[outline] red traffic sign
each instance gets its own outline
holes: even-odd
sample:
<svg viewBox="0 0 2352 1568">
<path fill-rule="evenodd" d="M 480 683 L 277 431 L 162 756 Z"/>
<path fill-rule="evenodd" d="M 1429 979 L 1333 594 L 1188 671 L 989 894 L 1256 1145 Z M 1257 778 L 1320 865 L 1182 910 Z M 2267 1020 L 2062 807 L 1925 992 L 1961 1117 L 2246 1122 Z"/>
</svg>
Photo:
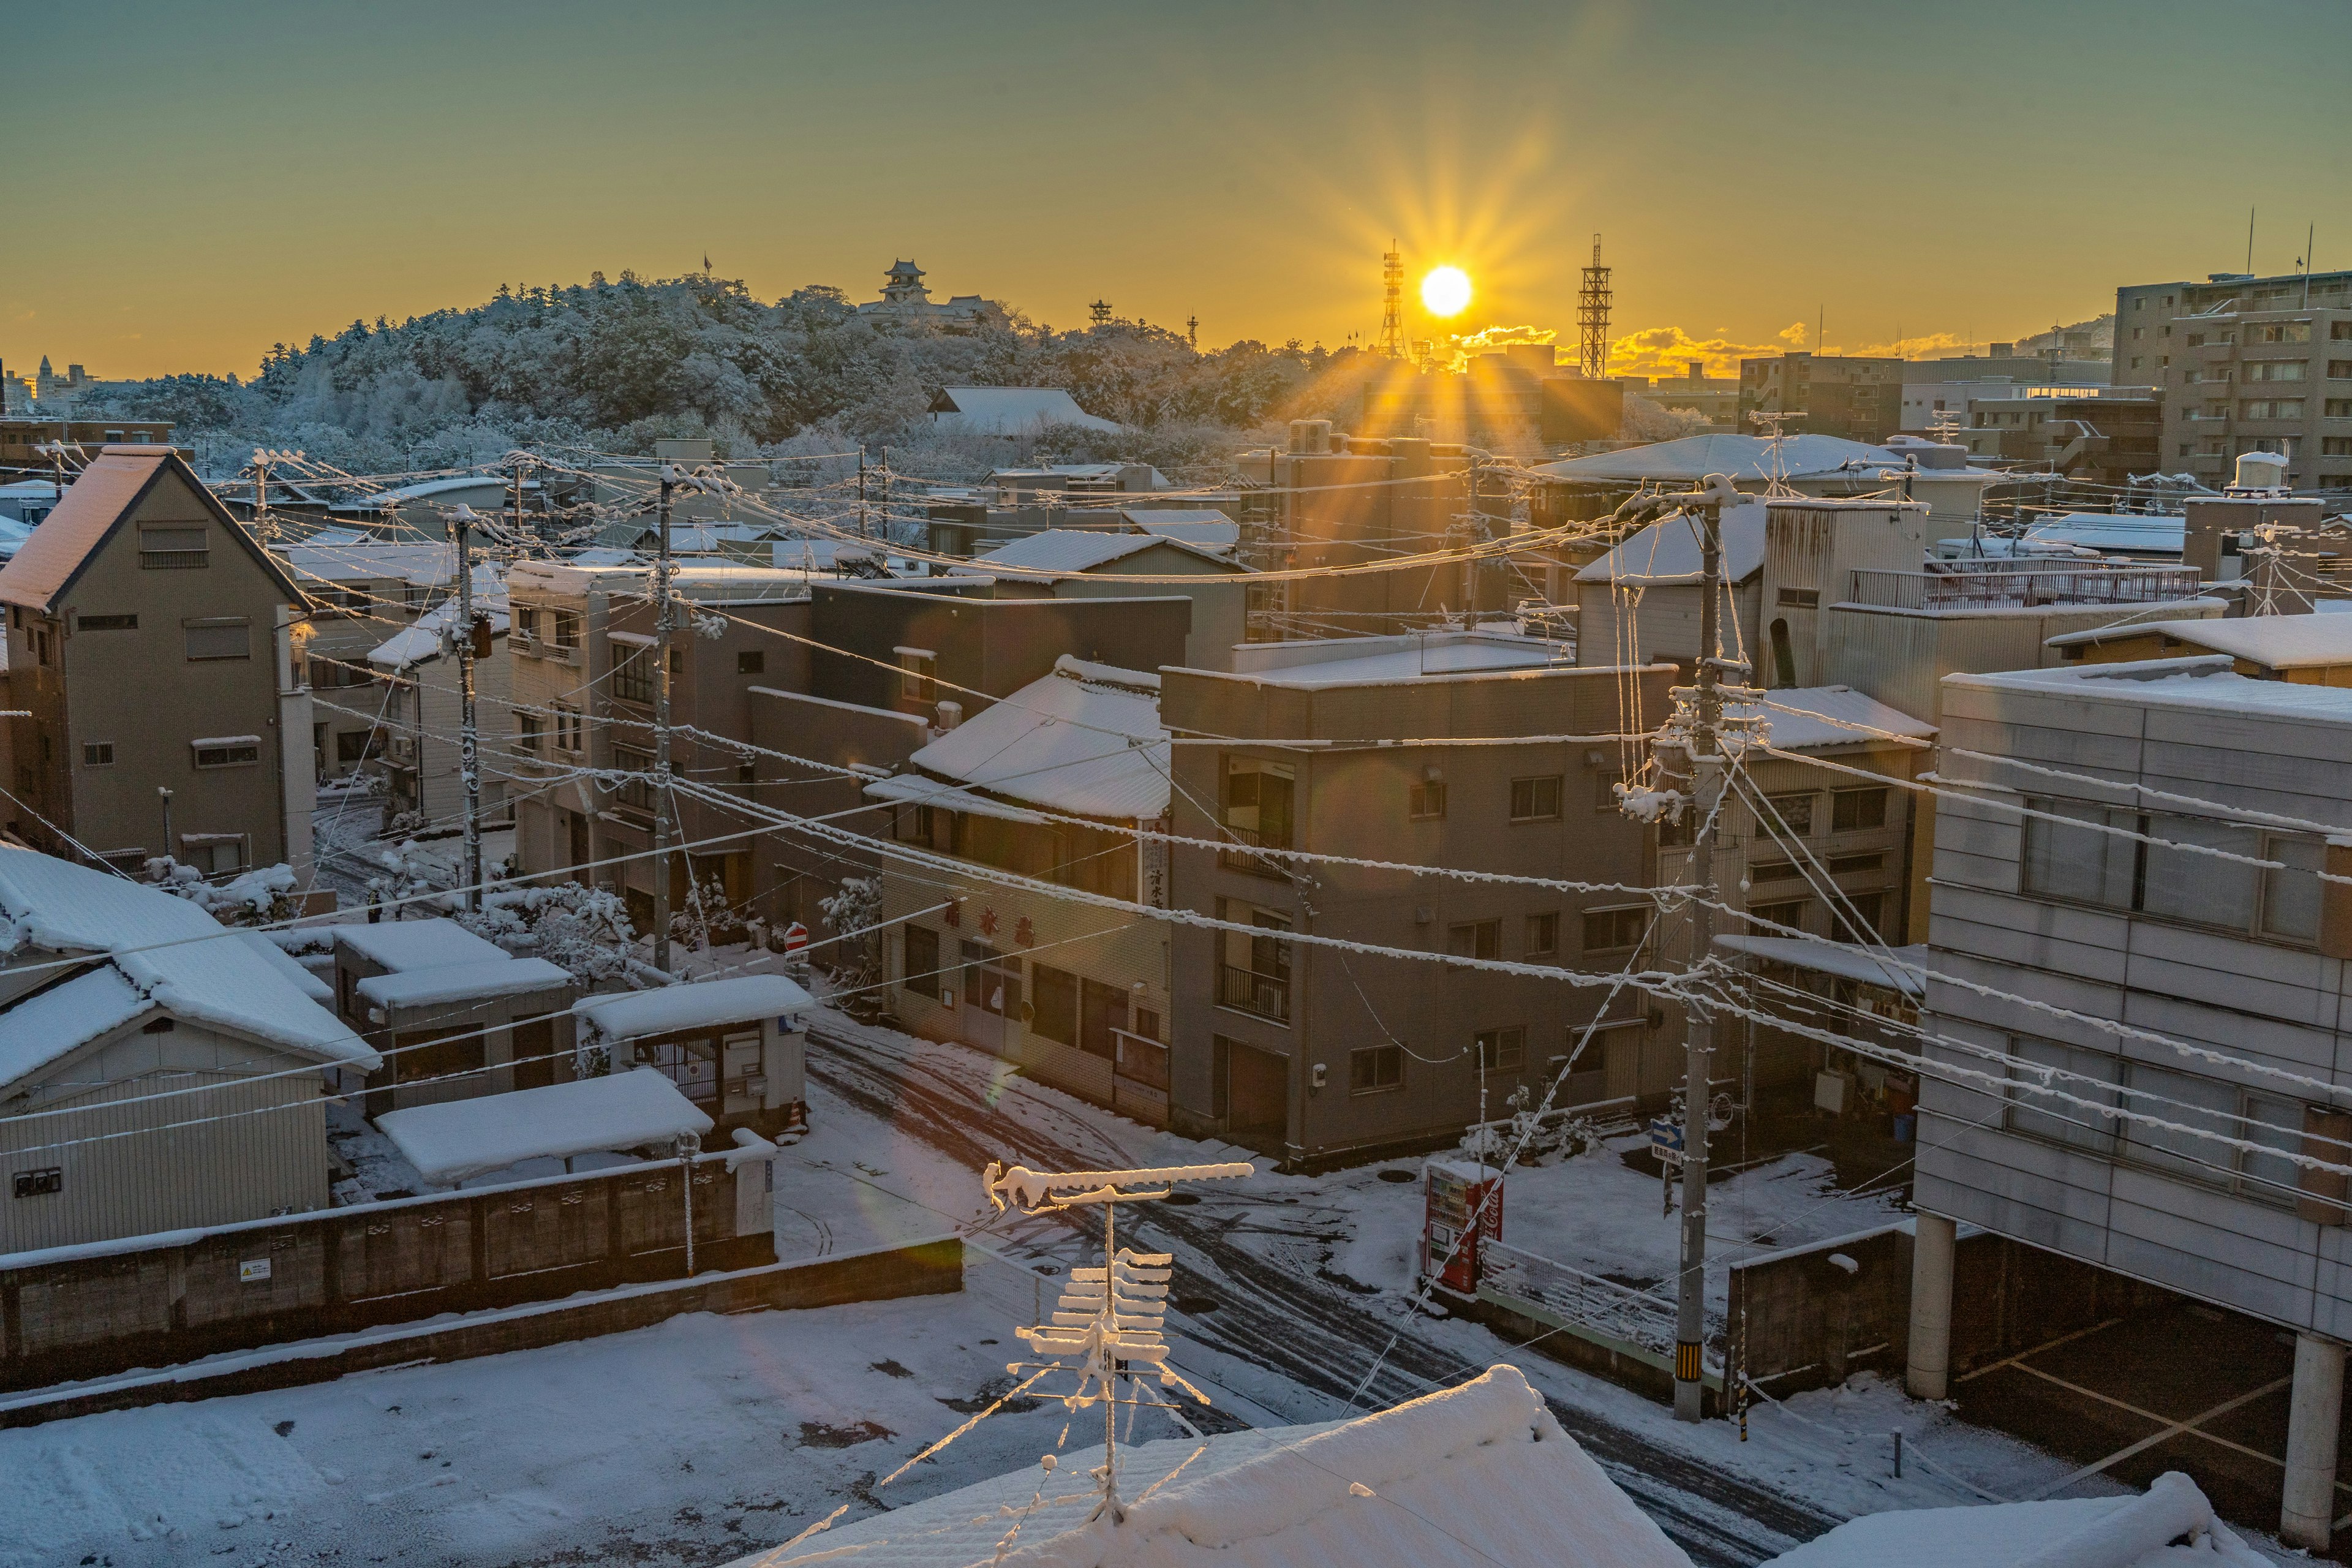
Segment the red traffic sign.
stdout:
<svg viewBox="0 0 2352 1568">
<path fill-rule="evenodd" d="M 783 951 L 788 957 L 800 955 L 805 952 L 809 945 L 809 932 L 804 924 L 794 921 L 786 928 L 783 936 Z"/>
</svg>

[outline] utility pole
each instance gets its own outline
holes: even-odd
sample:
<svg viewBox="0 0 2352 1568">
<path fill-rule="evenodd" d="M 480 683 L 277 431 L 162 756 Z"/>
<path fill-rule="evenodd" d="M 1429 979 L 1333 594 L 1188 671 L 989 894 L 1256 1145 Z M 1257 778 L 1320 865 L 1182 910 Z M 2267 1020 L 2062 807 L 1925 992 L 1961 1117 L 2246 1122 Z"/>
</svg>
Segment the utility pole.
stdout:
<svg viewBox="0 0 2352 1568">
<path fill-rule="evenodd" d="M 268 538 L 264 532 L 267 501 L 266 494 L 268 454 L 261 449 L 257 449 L 254 455 L 255 479 L 254 488 L 254 521 L 257 536 Z"/>
<path fill-rule="evenodd" d="M 658 504 L 658 539 L 654 580 L 657 605 L 655 655 L 655 756 L 653 849 L 654 910 L 653 961 L 656 968 L 667 973 L 669 953 L 670 877 L 668 819 L 671 807 L 670 670 L 669 667 L 672 611 L 671 501 L 677 477 L 675 466 L 665 464 L 661 470 Z"/>
<path fill-rule="evenodd" d="M 1702 529 L 1702 600 L 1699 658 L 1696 673 L 1695 716 L 1686 742 L 1695 825 L 1690 880 L 1700 889 L 1693 902 L 1692 970 L 1706 963 L 1711 952 L 1717 888 L 1714 867 L 1717 809 L 1724 786 L 1724 761 L 1718 732 L 1722 714 L 1718 641 L 1722 590 L 1721 512 L 1728 482 L 1711 476 L 1699 508 Z M 1702 1419 L 1709 1109 L 1714 1026 L 1710 1014 L 1694 993 L 1685 996 L 1686 1075 L 1684 1100 L 1681 1254 L 1678 1278 L 1674 1413 L 1678 1422 Z"/>
<path fill-rule="evenodd" d="M 866 456 L 861 444 L 858 458 L 857 498 L 858 501 L 858 529 L 860 539 L 870 537 L 866 505 L 866 479 L 867 467 Z"/>
<path fill-rule="evenodd" d="M 476 639 L 469 529 L 475 516 L 468 508 L 459 507 L 451 521 L 457 579 L 457 647 L 461 706 L 460 767 L 464 801 L 464 881 L 466 908 L 480 910 L 482 874 L 480 831 L 478 745 L 476 682 Z"/>
<path fill-rule="evenodd" d="M 524 460 L 519 452 L 515 457 L 512 488 L 513 529 L 515 541 L 520 541 L 524 532 Z"/>
</svg>

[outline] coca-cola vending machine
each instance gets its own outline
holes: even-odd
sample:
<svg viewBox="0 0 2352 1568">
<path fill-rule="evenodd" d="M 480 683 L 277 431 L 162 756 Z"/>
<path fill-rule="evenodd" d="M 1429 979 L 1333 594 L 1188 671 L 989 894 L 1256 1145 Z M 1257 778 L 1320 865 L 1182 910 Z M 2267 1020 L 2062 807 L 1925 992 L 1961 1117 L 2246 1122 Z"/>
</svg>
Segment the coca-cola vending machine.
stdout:
<svg viewBox="0 0 2352 1568">
<path fill-rule="evenodd" d="M 1475 1294 L 1478 1281 L 1480 1239 L 1500 1240 L 1503 1214 L 1503 1173 L 1494 1166 L 1456 1160 L 1430 1160 L 1424 1166 L 1425 1214 L 1419 1270 L 1423 1279 L 1433 1279 L 1445 1289 L 1466 1297 Z"/>
</svg>

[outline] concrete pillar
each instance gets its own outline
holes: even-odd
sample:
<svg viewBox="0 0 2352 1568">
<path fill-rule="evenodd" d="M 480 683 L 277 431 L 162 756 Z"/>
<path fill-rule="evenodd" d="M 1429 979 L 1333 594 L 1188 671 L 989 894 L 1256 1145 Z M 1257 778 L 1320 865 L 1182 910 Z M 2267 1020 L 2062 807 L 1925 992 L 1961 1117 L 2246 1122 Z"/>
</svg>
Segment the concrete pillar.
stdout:
<svg viewBox="0 0 2352 1568">
<path fill-rule="evenodd" d="M 2346 1349 L 2342 1344 L 2306 1333 L 2298 1335 L 2293 1378 L 2280 1535 L 2284 1543 L 2324 1553 L 2330 1542 L 2337 1469 L 2338 1436 L 2345 1391 Z"/>
<path fill-rule="evenodd" d="M 1950 1218 L 1921 1212 L 1916 1219 L 1906 1387 L 1915 1398 L 1941 1400 L 1949 1394 L 1950 1334 L 1957 1224 Z"/>
</svg>

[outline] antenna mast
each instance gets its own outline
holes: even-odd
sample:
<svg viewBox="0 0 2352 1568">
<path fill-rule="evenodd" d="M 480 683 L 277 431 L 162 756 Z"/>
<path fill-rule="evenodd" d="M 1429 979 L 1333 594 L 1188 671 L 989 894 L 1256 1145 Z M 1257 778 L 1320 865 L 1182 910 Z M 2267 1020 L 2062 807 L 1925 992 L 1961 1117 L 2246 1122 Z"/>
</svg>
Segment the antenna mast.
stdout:
<svg viewBox="0 0 2352 1568">
<path fill-rule="evenodd" d="M 1597 232 L 1593 237 L 1592 263 L 1582 269 L 1582 282 L 1579 296 L 1580 367 L 1589 379 L 1605 379 L 1610 353 L 1608 334 L 1613 294 L 1611 280 L 1612 268 L 1601 263 L 1601 237 Z"/>
<path fill-rule="evenodd" d="M 1378 348 L 1382 356 L 1401 359 L 1407 355 L 1402 313 L 1404 270 L 1402 254 L 1391 239 L 1391 248 L 1383 253 L 1384 310 Z"/>
</svg>

